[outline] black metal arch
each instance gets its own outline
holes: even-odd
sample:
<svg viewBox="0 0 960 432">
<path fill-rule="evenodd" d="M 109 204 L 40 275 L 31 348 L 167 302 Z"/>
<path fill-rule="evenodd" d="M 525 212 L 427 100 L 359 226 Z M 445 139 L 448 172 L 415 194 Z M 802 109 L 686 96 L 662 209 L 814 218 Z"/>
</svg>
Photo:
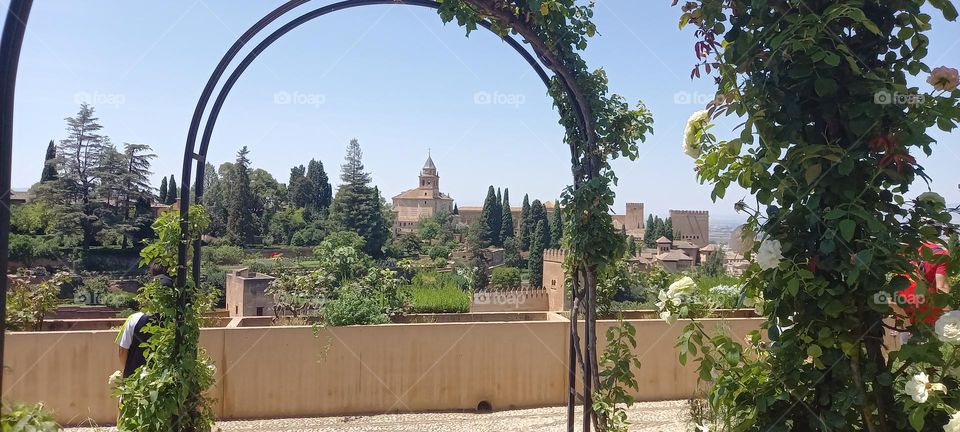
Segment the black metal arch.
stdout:
<svg viewBox="0 0 960 432">
<path fill-rule="evenodd" d="M 271 23 L 309 0 L 291 0 L 273 11 L 256 23 L 241 36 L 224 56 L 209 79 L 194 112 L 185 147 L 180 196 L 181 209 L 189 208 L 190 201 L 191 174 L 193 161 L 197 161 L 196 183 L 193 188 L 197 203 L 202 201 L 206 157 L 213 131 L 225 101 L 236 82 L 259 55 L 280 38 L 296 28 L 312 20 L 337 11 L 363 6 L 400 4 L 438 9 L 443 5 L 435 0 L 345 0 L 317 8 L 301 15 L 274 31 L 248 53 L 224 82 L 207 116 L 200 142 L 199 150 L 195 151 L 199 124 L 214 89 L 228 66 L 250 39 Z M 522 44 L 507 34 L 500 38 L 514 49 L 532 67 L 547 88 L 551 85 L 550 77 L 534 56 L 530 54 Z M 185 237 L 178 254 L 178 285 L 183 286 L 186 282 L 187 238 Z M 194 239 L 193 272 L 192 276 L 195 283 L 199 284 L 200 274 L 200 239 Z M 181 211 L 181 229 L 186 237 L 189 216 L 187 211 Z M 492 32 L 492 24 L 485 20 L 478 23 Z M 571 98 L 575 107 L 577 99 Z M 577 114 L 583 111 L 576 107 Z"/>
</svg>

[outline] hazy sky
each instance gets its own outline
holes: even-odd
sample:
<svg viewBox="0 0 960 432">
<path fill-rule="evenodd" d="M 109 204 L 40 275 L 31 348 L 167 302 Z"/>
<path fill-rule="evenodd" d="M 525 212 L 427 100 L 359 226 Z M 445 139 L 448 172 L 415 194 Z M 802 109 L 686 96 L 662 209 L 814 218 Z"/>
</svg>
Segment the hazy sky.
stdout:
<svg viewBox="0 0 960 432">
<path fill-rule="evenodd" d="M 253 166 L 267 170 L 286 183 L 290 167 L 318 157 L 336 178 L 349 139 L 359 138 L 368 170 L 387 197 L 416 186 L 418 173 L 430 148 L 441 176 L 441 188 L 463 205 L 480 205 L 489 184 L 509 188 L 515 204 L 525 192 L 533 198 L 554 199 L 569 181 L 569 154 L 562 142 L 563 131 L 542 83 L 517 53 L 484 29 L 467 38 L 456 24 L 443 25 L 433 9 L 390 5 L 358 8 L 322 17 L 295 30 L 268 49 L 237 83 L 220 116 L 208 159 L 216 165 L 232 158 L 242 145 L 250 147 Z M 158 2 L 44 0 L 35 2 L 24 45 L 17 89 L 13 186 L 24 189 L 39 179 L 47 141 L 64 138 L 64 118 L 75 114 L 82 99 L 93 102 L 105 132 L 117 145 L 127 142 L 151 144 L 159 156 L 154 165 L 157 186 L 161 176 L 179 175 L 187 126 L 202 88 L 219 59 L 238 35 L 281 1 L 169 0 Z M 598 0 L 595 19 L 599 32 L 584 55 L 591 66 L 607 70 L 611 90 L 633 101 L 643 99 L 654 114 L 656 131 L 641 147 L 641 159 L 613 163 L 620 179 L 615 210 L 622 213 L 625 202 L 645 202 L 647 211 L 665 214 L 668 209 L 709 209 L 715 216 L 734 215 L 732 205 L 746 193 L 732 190 L 724 202 L 711 203 L 708 187 L 697 184 L 692 161 L 679 150 L 684 121 L 704 104 L 714 88 L 710 80 L 691 80 L 688 75 L 694 60 L 692 30 L 677 30 L 678 9 L 670 7 L 671 0 Z M 933 159 L 919 159 L 934 179 L 933 187 L 951 202 L 960 202 L 957 135 L 934 134 L 940 141 Z M 960 25 L 935 18 L 928 64 L 960 67 Z M 296 15 L 328 2 L 318 0 L 296 11 Z"/>
</svg>

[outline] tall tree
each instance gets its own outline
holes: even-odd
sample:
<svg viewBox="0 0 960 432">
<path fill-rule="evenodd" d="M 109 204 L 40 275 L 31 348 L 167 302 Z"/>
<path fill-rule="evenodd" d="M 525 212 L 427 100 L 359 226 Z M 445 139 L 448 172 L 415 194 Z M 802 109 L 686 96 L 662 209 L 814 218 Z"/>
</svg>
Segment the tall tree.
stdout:
<svg viewBox="0 0 960 432">
<path fill-rule="evenodd" d="M 303 177 L 306 175 L 306 168 L 303 164 L 296 166 L 291 168 L 289 180 L 288 182 L 288 186 L 292 184 L 296 178 Z"/>
<path fill-rule="evenodd" d="M 628 241 L 627 250 L 630 257 L 634 257 L 637 256 L 638 252 L 636 240 L 633 236 L 630 236 Z"/>
<path fill-rule="evenodd" d="M 143 229 L 143 225 L 149 223 L 149 210 L 145 214 L 142 207 L 145 202 L 149 208 L 149 201 L 152 196 L 152 188 L 149 181 L 151 161 L 157 157 L 150 146 L 145 144 L 124 143 L 124 150 L 123 154 L 126 166 L 120 180 L 121 188 L 120 187 L 119 205 L 122 216 L 122 226 L 118 231 L 122 236 L 122 247 L 126 248 L 132 236 Z M 131 219 L 147 218 L 143 220 L 131 220 Z"/>
<path fill-rule="evenodd" d="M 167 200 L 165 204 L 171 205 L 175 203 L 180 196 L 180 191 L 176 182 L 175 177 L 171 173 L 168 184 L 168 189 Z"/>
<path fill-rule="evenodd" d="M 495 236 L 494 246 L 502 247 L 502 193 L 500 188 L 498 186 L 494 203 L 493 225 L 491 227 Z"/>
<path fill-rule="evenodd" d="M 218 237 L 224 235 L 226 231 L 227 219 L 227 197 L 228 186 L 225 180 L 225 174 L 228 170 L 227 166 L 232 167 L 232 163 L 226 163 L 222 164 L 219 170 L 207 161 L 205 168 L 204 184 L 202 202 L 211 218 L 211 222 L 208 229 L 210 234 Z"/>
<path fill-rule="evenodd" d="M 383 253 L 383 247 L 389 236 L 390 223 L 384 202 L 377 189 L 370 186 L 371 179 L 362 162 L 362 152 L 357 139 L 352 139 L 348 145 L 344 163 L 341 167 L 341 183 L 330 207 L 330 223 L 335 227 L 341 230 L 353 231 L 365 239 L 364 252 L 375 257 L 381 257 Z"/>
<path fill-rule="evenodd" d="M 531 220 L 530 216 L 531 208 L 528 195 L 526 193 L 523 199 L 520 217 L 520 224 L 519 247 L 521 251 L 525 251 L 529 250 L 530 243 L 530 239 L 532 235 Z"/>
<path fill-rule="evenodd" d="M 509 201 L 509 189 L 504 189 L 501 204 L 501 224 L 500 237 L 501 243 L 505 246 L 506 239 L 514 237 L 514 226 L 511 208 Z"/>
<path fill-rule="evenodd" d="M 546 207 L 538 200 L 534 200 L 531 206 L 531 226 L 535 228 L 539 222 L 543 222 L 545 229 L 540 233 L 541 237 L 541 245 L 545 248 L 551 244 L 550 231 L 550 224 L 547 213 Z M 533 244 L 533 239 L 531 239 L 531 249 Z"/>
<path fill-rule="evenodd" d="M 266 236 L 269 232 L 269 222 L 275 213 L 280 210 L 284 203 L 286 198 L 286 194 L 282 186 L 270 173 L 260 168 L 252 170 L 250 175 L 252 193 L 255 199 L 255 206 L 250 210 L 255 216 L 256 231 L 261 235 Z"/>
<path fill-rule="evenodd" d="M 311 182 L 313 188 L 311 192 L 311 203 L 314 210 L 325 210 L 329 208 L 332 200 L 332 188 L 327 174 L 321 161 L 311 159 L 307 167 L 306 176 Z"/>
<path fill-rule="evenodd" d="M 159 191 L 158 199 L 160 204 L 166 204 L 167 200 L 168 190 L 167 177 L 163 177 L 160 184 Z"/>
<path fill-rule="evenodd" d="M 672 219 L 673 218 L 669 217 L 664 221 L 664 236 L 671 240 L 674 240 L 674 232 L 672 223 Z"/>
<path fill-rule="evenodd" d="M 251 190 L 249 153 L 248 147 L 244 146 L 239 151 L 228 179 L 229 186 L 227 200 L 227 220 L 226 235 L 229 242 L 236 245 L 243 246 L 251 243 L 254 230 L 253 213 L 249 210 L 255 207 L 255 199 Z"/>
<path fill-rule="evenodd" d="M 501 218 L 501 214 L 498 210 L 496 192 L 493 186 L 490 185 L 481 211 L 480 218 L 479 234 L 483 246 L 490 246 L 497 245 L 499 240 L 499 231 L 495 231 L 499 225 L 497 221 Z"/>
<path fill-rule="evenodd" d="M 656 237 L 654 237 L 654 216 L 651 214 L 649 214 L 644 227 L 643 246 L 649 248 L 655 247 L 655 241 Z"/>
<path fill-rule="evenodd" d="M 452 213 L 454 215 L 459 215 L 459 210 L 457 205 L 455 202 Z"/>
<path fill-rule="evenodd" d="M 76 115 L 65 119 L 67 123 L 66 131 L 67 135 L 59 144 L 57 150 L 62 157 L 59 169 L 61 186 L 57 193 L 60 197 L 59 202 L 70 208 L 69 212 L 80 213 L 80 226 L 82 233 L 82 245 L 85 250 L 93 243 L 100 226 L 100 220 L 95 211 L 97 206 L 92 200 L 97 184 L 96 172 L 100 162 L 105 138 L 98 133 L 102 128 L 94 114 L 94 108 L 84 102 Z"/>
<path fill-rule="evenodd" d="M 50 140 L 47 146 L 44 164 L 41 177 L 41 182 L 46 182 L 53 181 L 58 179 L 57 167 L 56 148 L 53 140 Z"/>
<path fill-rule="evenodd" d="M 562 210 L 558 200 L 556 203 L 553 214 L 553 219 L 551 220 L 550 231 L 550 248 L 555 249 L 559 249 L 561 246 L 561 242 L 563 235 L 563 221 Z"/>
<path fill-rule="evenodd" d="M 543 254 L 545 247 L 544 239 L 548 230 L 547 226 L 542 220 L 538 220 L 533 232 L 530 249 L 530 254 L 528 259 L 529 281 L 530 288 L 536 289 L 542 287 L 543 283 L 542 273 L 543 271 Z"/>
</svg>

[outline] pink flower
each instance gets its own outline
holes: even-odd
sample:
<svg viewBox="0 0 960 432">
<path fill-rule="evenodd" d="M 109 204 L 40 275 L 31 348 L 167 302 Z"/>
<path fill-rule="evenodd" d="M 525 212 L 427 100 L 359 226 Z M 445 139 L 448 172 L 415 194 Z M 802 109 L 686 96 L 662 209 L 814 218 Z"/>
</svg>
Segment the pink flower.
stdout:
<svg viewBox="0 0 960 432">
<path fill-rule="evenodd" d="M 951 92 L 957 89 L 960 84 L 960 73 L 959 69 L 942 66 L 933 69 L 930 76 L 927 81 L 930 84 L 936 89 Z"/>
</svg>

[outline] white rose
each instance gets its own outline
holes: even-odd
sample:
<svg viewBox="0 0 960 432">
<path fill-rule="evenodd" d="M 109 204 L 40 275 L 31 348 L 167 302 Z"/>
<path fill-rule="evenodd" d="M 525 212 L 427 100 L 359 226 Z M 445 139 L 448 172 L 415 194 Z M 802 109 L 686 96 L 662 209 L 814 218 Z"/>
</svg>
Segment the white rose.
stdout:
<svg viewBox="0 0 960 432">
<path fill-rule="evenodd" d="M 119 369 L 109 376 L 108 381 L 108 385 L 111 387 L 116 387 L 122 379 L 123 378 L 122 373 Z"/>
<path fill-rule="evenodd" d="M 928 202 L 934 204 L 939 204 L 944 206 L 946 205 L 945 200 L 942 196 L 937 193 L 933 192 L 924 192 L 918 196 L 916 200 L 919 202 Z"/>
<path fill-rule="evenodd" d="M 952 415 L 950 420 L 944 427 L 944 432 L 960 432 L 960 411 Z"/>
<path fill-rule="evenodd" d="M 702 110 L 694 113 L 689 119 L 684 131 L 683 142 L 683 146 L 682 146 L 684 153 L 693 158 L 699 158 L 701 151 L 700 146 L 696 139 L 697 134 L 702 131 L 708 121 L 709 115 L 708 111 Z"/>
<path fill-rule="evenodd" d="M 665 310 L 660 313 L 660 318 L 667 322 L 667 323 L 672 325 L 676 323 L 677 319 L 678 318 L 674 315 L 668 310 Z"/>
<path fill-rule="evenodd" d="M 696 284 L 691 277 L 686 276 L 671 284 L 668 288 L 667 295 L 669 298 L 674 299 L 679 296 L 692 294 L 696 289 Z"/>
<path fill-rule="evenodd" d="M 779 240 L 770 239 L 765 236 L 760 245 L 755 258 L 757 262 L 763 270 L 766 270 L 778 267 L 781 260 L 784 258 L 782 254 L 782 246 Z"/>
<path fill-rule="evenodd" d="M 951 311 L 942 315 L 936 322 L 934 327 L 938 338 L 942 341 L 953 344 L 960 344 L 960 311 Z"/>
<path fill-rule="evenodd" d="M 919 403 L 925 403 L 929 396 L 929 392 L 936 391 L 946 393 L 946 387 L 940 383 L 930 383 L 927 374 L 922 372 L 913 376 L 905 385 L 905 393 L 911 397 L 915 401 Z"/>
</svg>

